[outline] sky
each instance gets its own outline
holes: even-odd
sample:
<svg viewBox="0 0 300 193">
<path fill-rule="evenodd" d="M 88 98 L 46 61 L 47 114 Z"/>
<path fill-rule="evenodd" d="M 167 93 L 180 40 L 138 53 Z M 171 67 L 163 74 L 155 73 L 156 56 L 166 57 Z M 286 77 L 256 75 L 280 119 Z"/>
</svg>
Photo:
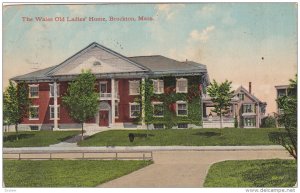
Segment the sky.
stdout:
<svg viewBox="0 0 300 193">
<path fill-rule="evenodd" d="M 180 61 L 191 60 L 206 65 L 210 79 L 220 82 L 227 79 L 232 81 L 233 90 L 242 85 L 248 90 L 248 83 L 252 81 L 252 93 L 261 100 L 267 102 L 267 113 L 276 112 L 276 90 L 274 86 L 288 84 L 290 79 L 294 77 L 297 72 L 297 41 L 298 37 L 297 26 L 297 3 L 201 3 L 179 4 L 127 4 L 60 5 L 25 5 L 3 6 L 3 88 L 7 87 L 9 78 L 58 64 L 93 42 L 97 42 L 125 56 L 156 55 L 163 55 Z M 153 21 L 93 22 L 67 22 L 66 18 L 83 17 L 100 17 L 109 18 L 110 16 L 117 17 L 152 17 Z M 34 19 L 38 17 L 59 18 L 65 17 L 65 21 L 57 21 L 39 22 Z M 32 21 L 24 21 L 23 17 L 32 18 Z"/>
</svg>

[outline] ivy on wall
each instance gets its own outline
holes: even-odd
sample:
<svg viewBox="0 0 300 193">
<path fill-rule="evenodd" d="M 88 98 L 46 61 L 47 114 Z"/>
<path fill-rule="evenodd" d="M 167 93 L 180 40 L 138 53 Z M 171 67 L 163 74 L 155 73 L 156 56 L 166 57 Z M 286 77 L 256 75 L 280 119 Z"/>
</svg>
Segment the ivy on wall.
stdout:
<svg viewBox="0 0 300 193">
<path fill-rule="evenodd" d="M 144 99 L 145 103 L 143 105 L 141 97 L 136 98 L 135 102 L 139 102 L 144 109 L 145 114 L 144 121 L 146 125 L 155 124 L 164 124 L 167 129 L 177 126 L 178 123 L 194 124 L 198 126 L 202 126 L 202 108 L 200 100 L 201 94 L 200 87 L 199 89 L 200 76 L 196 76 L 186 77 L 188 81 L 188 93 L 176 93 L 176 77 L 167 76 L 162 78 L 164 82 L 164 88 L 165 92 L 162 94 L 155 94 L 154 92 L 152 79 L 146 79 L 144 83 L 141 84 L 141 93 L 145 93 Z M 176 109 L 176 101 L 186 101 L 188 106 L 188 116 L 177 116 Z M 153 110 L 152 102 L 163 102 L 163 117 L 154 117 L 153 114 L 154 108 Z M 142 114 L 136 119 L 136 123 L 142 123 Z"/>
</svg>

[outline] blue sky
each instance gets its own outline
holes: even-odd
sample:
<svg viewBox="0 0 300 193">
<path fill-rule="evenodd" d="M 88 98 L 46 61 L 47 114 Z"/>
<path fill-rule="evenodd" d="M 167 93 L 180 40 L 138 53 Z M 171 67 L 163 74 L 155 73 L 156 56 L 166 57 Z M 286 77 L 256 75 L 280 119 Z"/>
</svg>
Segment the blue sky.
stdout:
<svg viewBox="0 0 300 193">
<path fill-rule="evenodd" d="M 288 79 L 293 77 L 297 70 L 297 5 L 293 3 L 193 3 L 191 4 L 137 4 L 95 5 L 29 5 L 7 6 L 3 8 L 3 85 L 7 85 L 8 79 L 16 75 L 22 74 L 46 67 L 58 64 L 90 43 L 95 41 L 126 56 L 158 54 L 180 60 L 192 60 L 207 65 L 210 78 L 219 81 L 227 79 L 232 80 L 234 89 L 242 84 L 247 88 L 248 82 L 252 82 L 254 95 L 268 103 L 267 112 L 275 112 L 275 90 L 274 86 L 288 83 Z M 134 22 L 22 22 L 22 16 L 34 17 L 105 17 L 135 17 L 142 16 L 153 17 L 154 21 Z"/>
</svg>

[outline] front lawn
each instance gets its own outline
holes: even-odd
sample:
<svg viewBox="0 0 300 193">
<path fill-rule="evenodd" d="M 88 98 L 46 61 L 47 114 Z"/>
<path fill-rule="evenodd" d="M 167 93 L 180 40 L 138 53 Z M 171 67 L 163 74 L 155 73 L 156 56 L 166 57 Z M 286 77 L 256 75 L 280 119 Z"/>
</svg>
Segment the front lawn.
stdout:
<svg viewBox="0 0 300 193">
<path fill-rule="evenodd" d="M 225 161 L 213 164 L 210 168 L 203 187 L 292 187 L 295 185 L 297 177 L 297 168 L 295 160 L 284 160 L 275 159 L 271 160 L 257 160 L 235 161 Z"/>
<path fill-rule="evenodd" d="M 274 143 L 270 141 L 269 136 L 271 134 L 273 135 L 280 131 L 279 129 L 269 128 L 247 129 L 237 128 L 226 128 L 224 129 L 180 129 L 158 130 L 136 130 L 132 131 L 128 130 L 113 130 L 101 132 L 94 135 L 88 138 L 83 141 L 79 142 L 79 146 L 176 146 L 174 145 L 183 146 L 228 146 L 251 145 L 274 145 Z M 133 142 L 129 142 L 128 135 L 130 133 L 141 134 L 145 134 L 148 132 L 149 136 L 145 138 L 146 137 L 139 137 L 135 138 Z"/>
<path fill-rule="evenodd" d="M 105 182 L 109 181 L 127 174 L 151 164 L 153 161 L 126 161 L 114 160 L 110 161 L 88 160 L 49 160 L 45 161 L 15 160 L 4 160 L 4 182 L 6 187 L 94 187 Z"/>
<path fill-rule="evenodd" d="M 66 140 L 80 133 L 80 131 L 27 131 L 25 132 L 19 132 L 19 140 L 16 140 L 16 133 L 14 132 L 7 132 L 3 133 L 3 146 L 6 147 L 32 147 L 49 146 L 49 145 L 58 143 Z"/>
</svg>

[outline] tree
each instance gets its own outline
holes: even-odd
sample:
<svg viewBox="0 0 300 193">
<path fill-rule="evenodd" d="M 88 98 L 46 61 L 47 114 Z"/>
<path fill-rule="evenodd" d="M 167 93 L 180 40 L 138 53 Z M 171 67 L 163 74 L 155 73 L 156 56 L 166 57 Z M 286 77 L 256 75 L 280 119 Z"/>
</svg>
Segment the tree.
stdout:
<svg viewBox="0 0 300 193">
<path fill-rule="evenodd" d="M 30 103 L 30 100 L 28 96 L 28 92 L 26 84 L 22 82 L 18 84 L 14 84 L 11 80 L 8 87 L 5 91 L 3 95 L 3 111 L 4 121 L 8 124 L 13 124 L 15 125 L 16 135 L 16 140 L 18 140 L 18 125 L 20 124 L 24 117 L 28 115 L 28 111 Z"/>
<path fill-rule="evenodd" d="M 211 111 L 217 113 L 218 116 L 220 116 L 220 128 L 223 128 L 222 121 L 222 116 L 227 113 L 228 113 L 231 99 L 233 96 L 234 91 L 231 91 L 231 83 L 233 82 L 229 82 L 227 79 L 226 81 L 219 84 L 214 80 L 213 81 L 209 86 L 208 85 L 207 91 L 211 99 L 214 104 L 214 109 Z"/>
<path fill-rule="evenodd" d="M 285 131 L 286 132 L 282 132 L 275 138 L 276 142 L 283 146 L 296 160 L 297 158 L 297 76 L 296 74 L 295 79 L 290 79 L 290 84 L 288 89 L 287 96 L 282 96 L 277 99 L 278 106 L 281 110 L 282 108 L 283 113 L 279 115 L 279 119 L 278 120 L 280 124 L 284 125 Z"/>
<path fill-rule="evenodd" d="M 95 83 L 96 79 L 94 75 L 89 71 L 83 71 L 74 81 L 70 83 L 67 91 L 66 95 L 62 97 L 63 104 L 68 108 L 69 114 L 72 118 L 81 124 L 82 132 L 82 141 L 83 139 L 83 126 L 84 122 L 85 122 L 93 117 L 94 117 L 98 110 L 98 100 L 99 94 L 96 92 L 95 87 Z"/>
</svg>

